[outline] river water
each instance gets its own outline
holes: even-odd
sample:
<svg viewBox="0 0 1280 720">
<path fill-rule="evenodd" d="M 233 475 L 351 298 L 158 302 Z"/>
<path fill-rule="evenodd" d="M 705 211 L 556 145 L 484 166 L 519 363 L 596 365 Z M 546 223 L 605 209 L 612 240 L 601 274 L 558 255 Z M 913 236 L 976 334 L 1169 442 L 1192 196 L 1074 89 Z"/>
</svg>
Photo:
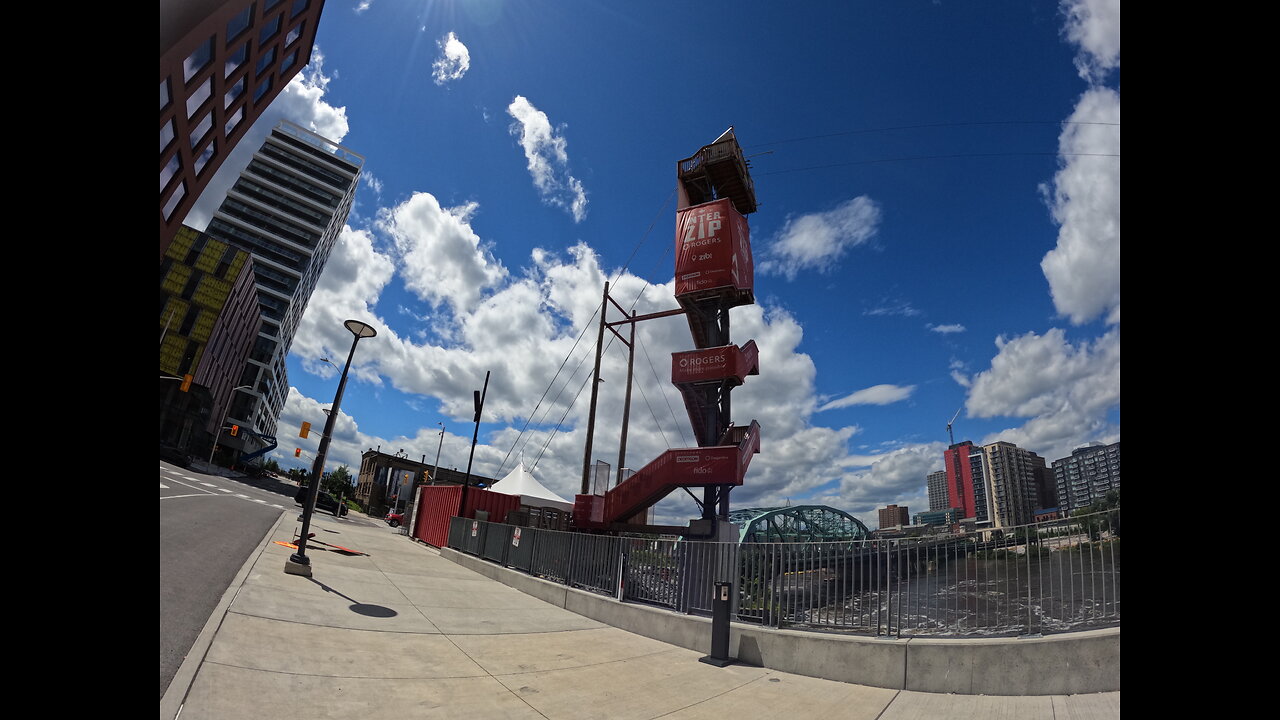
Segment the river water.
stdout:
<svg viewBox="0 0 1280 720">
<path fill-rule="evenodd" d="M 1118 542 L 1038 550 L 1027 554 L 1025 548 L 952 558 L 903 558 L 893 581 L 861 583 L 872 588 L 860 591 L 858 582 L 824 568 L 792 575 L 776 594 L 783 624 L 828 629 L 846 629 L 892 635 L 1010 635 L 1043 634 L 1119 625 L 1120 615 L 1120 554 Z"/>
</svg>

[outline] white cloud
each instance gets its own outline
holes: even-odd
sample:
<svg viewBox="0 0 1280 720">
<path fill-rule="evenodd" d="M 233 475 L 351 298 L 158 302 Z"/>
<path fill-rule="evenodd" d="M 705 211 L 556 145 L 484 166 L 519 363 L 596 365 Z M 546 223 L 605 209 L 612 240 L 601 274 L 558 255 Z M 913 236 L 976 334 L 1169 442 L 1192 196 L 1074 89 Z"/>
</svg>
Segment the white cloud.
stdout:
<svg viewBox="0 0 1280 720">
<path fill-rule="evenodd" d="M 816 497 L 813 502 L 828 504 L 845 510 L 861 520 L 872 530 L 878 527 L 877 509 L 891 503 L 908 507 L 912 515 L 927 508 L 926 475 L 937 469 L 946 446 L 940 442 L 906 446 L 874 458 L 868 471 L 846 474 L 833 493 Z"/>
<path fill-rule="evenodd" d="M 899 301 L 884 299 L 879 306 L 863 312 L 864 316 L 894 316 L 913 317 L 921 315 L 923 312 L 915 308 L 907 301 Z"/>
<path fill-rule="evenodd" d="M 475 202 L 452 208 L 442 208 L 436 198 L 429 193 L 417 192 L 397 206 L 380 212 L 378 228 L 390 237 L 400 257 L 399 271 L 407 289 L 434 307 L 446 302 L 455 313 L 470 311 L 479 303 L 482 293 L 498 285 L 508 275 L 506 270 L 469 225 L 478 208 Z"/>
<path fill-rule="evenodd" d="M 440 57 L 433 64 L 433 75 L 436 85 L 443 85 L 448 82 L 462 78 L 469 69 L 470 65 L 470 56 L 468 48 L 460 41 L 455 33 L 451 31 L 437 42 L 441 51 Z"/>
<path fill-rule="evenodd" d="M 1110 325 L 1120 322 L 1120 91 L 1099 85 L 1108 71 L 1120 66 L 1120 0 L 1065 0 L 1060 7 L 1066 18 L 1064 33 L 1080 49 L 1075 62 L 1082 78 L 1093 86 L 1079 99 L 1059 138 L 1060 168 L 1051 187 L 1043 187 L 1055 221 L 1060 227 L 1057 246 L 1042 259 L 1041 267 L 1049 283 L 1056 310 L 1075 324 L 1083 324 L 1103 314 Z"/>
<path fill-rule="evenodd" d="M 953 358 L 949 364 L 949 369 L 950 375 L 955 382 L 963 387 L 968 388 L 972 385 L 971 379 L 963 372 L 967 370 L 966 364 L 959 360 Z"/>
<path fill-rule="evenodd" d="M 194 228 L 203 231 L 232 186 L 271 132 L 283 120 L 288 120 L 313 131 L 334 142 L 341 143 L 349 131 L 345 107 L 334 107 L 325 100 L 325 93 L 333 76 L 325 75 L 321 50 L 317 45 L 313 50 L 311 62 L 293 79 L 246 132 L 212 178 L 188 214 L 184 222 Z"/>
<path fill-rule="evenodd" d="M 1062 167 L 1055 176 L 1049 200 L 1054 220 L 1060 225 L 1057 246 L 1043 257 L 1041 267 L 1049 282 L 1055 308 L 1075 324 L 1083 324 L 1104 313 L 1108 323 L 1118 324 L 1120 313 L 1120 163 L 1118 158 L 1079 156 L 1080 153 L 1120 153 L 1120 127 L 1113 125 L 1067 124 L 1059 139 Z M 1073 123 L 1097 122 L 1120 123 L 1120 97 L 1118 92 L 1105 88 L 1093 88 L 1083 95 L 1069 120 Z"/>
<path fill-rule="evenodd" d="M 887 384 L 880 384 L 854 392 L 842 398 L 828 402 L 818 408 L 818 411 L 841 408 L 857 405 L 885 405 L 904 400 L 910 397 L 916 388 L 916 385 L 902 386 Z"/>
<path fill-rule="evenodd" d="M 359 0 L 359 1 L 353 10 L 356 14 L 362 14 L 370 8 L 374 0 Z"/>
<path fill-rule="evenodd" d="M 1091 343 L 1070 344 L 1061 329 L 1054 328 L 1042 335 L 1031 333 L 1012 339 L 999 338 L 996 342 L 999 352 L 992 361 L 991 368 L 974 376 L 966 406 L 969 416 L 982 418 L 1004 416 L 1033 418 L 1023 426 L 992 434 L 983 443 L 1004 439 L 1041 454 L 1050 461 L 1069 454 L 1070 450 L 1092 440 L 1102 440 L 1119 434 L 1119 428 L 1108 425 L 1107 413 L 1120 404 L 1120 332 L 1114 329 Z"/>
<path fill-rule="evenodd" d="M 1030 417 L 1023 425 L 987 435 L 982 443 L 1006 440 L 1038 453 L 1050 463 L 1089 441 L 1112 442 L 1120 438 L 1119 427 L 1107 419 L 1120 405 L 1120 165 L 1118 157 L 1096 157 L 1120 154 L 1120 92 L 1098 85 L 1107 71 L 1119 67 L 1119 0 L 1070 0 L 1062 3 L 1066 36 L 1081 49 L 1075 62 L 1082 78 L 1094 85 L 1082 95 L 1059 137 L 1060 168 L 1050 188 L 1042 187 L 1059 228 L 1058 243 L 1041 261 L 1056 310 L 1078 326 L 1101 316 L 1113 327 L 1098 339 L 1072 344 L 1062 329 L 1052 328 L 1040 336 L 1033 332 L 1009 340 L 1002 336 L 995 341 L 999 350 L 989 369 L 968 378 L 953 364 L 951 377 L 970 390 L 966 406 L 971 417 Z"/>
<path fill-rule="evenodd" d="M 1064 32 L 1069 40 L 1080 48 L 1075 63 L 1081 77 L 1091 83 L 1098 81 L 1108 72 L 1120 66 L 1120 0 L 1062 0 L 1061 9 L 1066 17 Z"/>
<path fill-rule="evenodd" d="M 956 324 L 940 325 L 934 325 L 928 326 L 931 331 L 943 334 L 948 334 L 965 332 L 966 330 L 964 325 L 957 323 Z"/>
<path fill-rule="evenodd" d="M 587 195 L 582 183 L 568 172 L 567 141 L 563 134 L 564 126 L 554 129 L 545 113 L 537 109 L 524 96 L 516 96 L 508 107 L 508 114 L 515 120 L 510 129 L 512 135 L 518 135 L 527 160 L 527 166 L 536 187 L 544 202 L 567 210 L 577 223 L 586 217 Z"/>
<path fill-rule="evenodd" d="M 382 291 L 393 276 L 394 268 L 392 259 L 374 249 L 372 235 L 366 230 L 353 230 L 348 226 L 343 229 L 308 304 L 289 352 L 302 359 L 304 368 L 313 373 L 327 377 L 336 372 L 318 358 L 327 357 L 340 365 L 350 347 L 351 336 L 342 323 L 349 319 L 355 319 L 372 324 L 382 337 L 387 331 L 387 324 L 377 317 L 373 309 Z M 358 373 L 370 363 L 367 357 L 359 353 L 352 364 Z"/>
<path fill-rule="evenodd" d="M 829 272 L 848 249 L 868 242 L 878 231 L 881 213 L 878 204 L 865 195 L 846 201 L 828 211 L 788 217 L 783 228 L 764 252 L 764 259 L 759 266 L 762 271 L 782 275 L 792 281 L 802 269 Z"/>
<path fill-rule="evenodd" d="M 582 243 L 561 254 L 538 249 L 518 278 L 504 272 L 489 294 L 472 303 L 458 302 L 453 324 L 455 332 L 448 346 L 415 334 L 404 338 L 374 315 L 377 296 L 396 273 L 405 274 L 410 254 L 378 252 L 370 232 L 346 231 L 304 318 L 293 350 L 310 372 L 333 372 L 317 358 L 346 352 L 351 339 L 341 322 L 351 316 L 374 323 L 380 334 L 360 344 L 348 393 L 373 392 L 385 381 L 446 413 L 451 431 L 467 438 L 446 437 L 442 465 L 465 465 L 472 408 L 471 391 L 480 387 L 486 370 L 492 370 L 484 417 L 501 428 L 481 440 L 476 452 L 476 473 L 492 477 L 507 472 L 522 449 L 544 485 L 568 498 L 580 490 L 587 393 L 569 406 L 591 371 L 591 337 L 579 344 L 506 466 L 499 470 L 527 417 L 598 305 L 605 275 L 594 252 Z M 850 456 L 847 443 L 860 429 L 814 427 L 809 420 L 816 408 L 814 363 L 798 349 L 804 332 L 786 312 L 747 305 L 733 310 L 734 335 L 739 344 L 755 338 L 761 350 L 761 372 L 734 393 L 734 420 L 744 424 L 755 418 L 763 427 L 763 452 L 754 458 L 745 485 L 733 492 L 735 506 L 778 504 L 839 484 L 854 469 L 875 460 Z M 640 325 L 627 464 L 640 468 L 669 448 L 693 444 L 686 411 L 666 372 L 669 354 L 692 346 L 686 319 L 671 316 Z M 604 354 L 598 427 L 616 430 L 621 419 L 627 360 L 617 343 Z M 632 274 L 614 278 L 614 294 L 625 307 L 639 295 L 635 310 L 641 314 L 673 307 L 673 282 L 651 286 Z M 405 431 L 422 442 L 354 434 L 347 444 L 349 453 L 380 444 L 417 454 L 434 452 L 434 427 Z M 660 522 L 682 523 L 697 512 L 690 498 L 681 492 L 658 507 Z M 614 431 L 597 431 L 593 456 L 616 465 L 619 439 Z M 458 216 L 431 203 L 425 206 L 439 223 Z M 469 245 L 473 260 L 483 256 L 479 240 Z M 402 207 L 383 212 L 385 219 L 410 210 Z M 394 311 L 400 316 L 417 310 L 399 304 Z M 387 224 L 374 229 L 390 234 Z"/>
</svg>

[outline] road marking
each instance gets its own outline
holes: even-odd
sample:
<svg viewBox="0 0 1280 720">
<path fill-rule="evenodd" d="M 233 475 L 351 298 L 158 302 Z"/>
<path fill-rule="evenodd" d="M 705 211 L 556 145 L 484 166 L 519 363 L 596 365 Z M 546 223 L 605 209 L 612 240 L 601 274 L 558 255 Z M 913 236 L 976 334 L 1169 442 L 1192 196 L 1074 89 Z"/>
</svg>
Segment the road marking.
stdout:
<svg viewBox="0 0 1280 720">
<path fill-rule="evenodd" d="M 194 490 L 198 490 L 202 492 L 212 494 L 208 491 L 203 489 L 186 483 L 180 482 L 182 481 L 170 480 L 178 485 L 182 485 L 183 486 L 188 487 Z"/>
<path fill-rule="evenodd" d="M 255 502 L 262 504 L 267 504 L 267 501 L 261 499 L 255 498 L 248 498 L 246 499 L 250 499 Z"/>
<path fill-rule="evenodd" d="M 249 496 L 237 493 L 235 496 L 244 499 L 251 499 Z"/>
<path fill-rule="evenodd" d="M 169 496 L 165 496 L 160 498 L 160 500 L 171 499 L 185 498 L 196 497 L 208 497 L 211 495 L 205 494 L 198 493 L 194 494 L 181 495 Z"/>
<path fill-rule="evenodd" d="M 220 491 L 226 493 L 231 493 L 232 491 L 233 490 L 222 488 L 216 488 Z"/>
<path fill-rule="evenodd" d="M 160 483 L 160 489 L 168 489 L 168 486 L 163 483 Z"/>
<path fill-rule="evenodd" d="M 203 482 L 201 484 L 207 487 L 217 487 L 217 486 L 211 483 Z"/>
<path fill-rule="evenodd" d="M 181 475 L 179 476 L 183 478 L 189 480 L 193 482 L 201 482 L 198 478 L 192 477 L 188 475 Z"/>
</svg>

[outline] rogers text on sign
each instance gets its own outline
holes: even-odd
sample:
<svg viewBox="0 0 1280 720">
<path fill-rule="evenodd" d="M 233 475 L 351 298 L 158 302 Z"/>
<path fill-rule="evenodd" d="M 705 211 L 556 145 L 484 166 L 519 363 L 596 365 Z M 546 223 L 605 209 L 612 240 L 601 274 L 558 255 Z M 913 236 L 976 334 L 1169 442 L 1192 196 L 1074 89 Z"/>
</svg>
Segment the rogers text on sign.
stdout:
<svg viewBox="0 0 1280 720">
<path fill-rule="evenodd" d="M 695 366 L 714 363 L 717 364 L 724 364 L 728 356 L 722 355 L 713 356 L 686 358 L 682 358 L 679 362 L 679 366 L 684 367 Z"/>
</svg>

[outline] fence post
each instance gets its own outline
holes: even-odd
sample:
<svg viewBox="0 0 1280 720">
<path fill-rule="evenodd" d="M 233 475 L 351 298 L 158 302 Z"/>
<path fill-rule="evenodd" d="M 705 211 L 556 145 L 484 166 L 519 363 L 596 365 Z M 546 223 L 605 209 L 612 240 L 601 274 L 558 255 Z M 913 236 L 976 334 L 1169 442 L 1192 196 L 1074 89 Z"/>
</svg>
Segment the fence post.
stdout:
<svg viewBox="0 0 1280 720">
<path fill-rule="evenodd" d="M 577 540 L 580 533 L 575 533 L 570 536 L 568 559 L 565 569 L 564 576 L 564 583 L 568 586 L 572 587 L 572 578 L 576 553 L 577 547 Z"/>
<path fill-rule="evenodd" d="M 626 546 L 625 542 L 620 542 L 617 555 L 618 559 L 617 568 L 617 580 L 616 599 L 620 602 L 624 601 L 625 589 L 625 577 L 627 562 Z"/>
</svg>

